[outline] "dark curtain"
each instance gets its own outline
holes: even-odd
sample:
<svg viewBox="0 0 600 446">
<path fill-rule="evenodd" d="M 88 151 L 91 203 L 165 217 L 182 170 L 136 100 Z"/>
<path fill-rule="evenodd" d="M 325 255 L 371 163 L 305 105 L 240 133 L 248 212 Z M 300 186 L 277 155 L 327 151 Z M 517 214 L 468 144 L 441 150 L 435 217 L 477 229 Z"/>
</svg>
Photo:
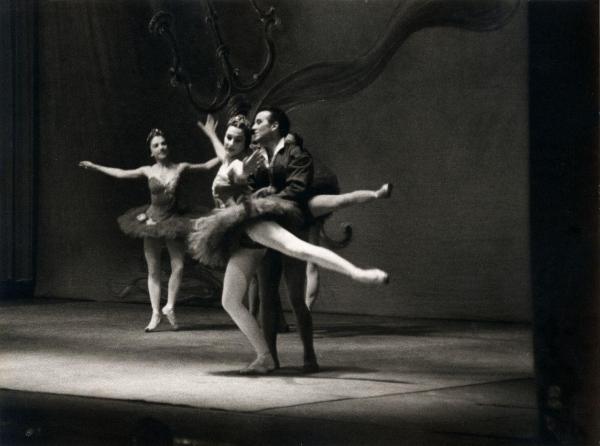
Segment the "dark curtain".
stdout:
<svg viewBox="0 0 600 446">
<path fill-rule="evenodd" d="M 34 200 L 34 179 L 33 175 L 36 131 L 35 111 L 36 107 L 35 95 L 36 57 L 36 5 L 33 0 L 15 1 L 4 1 L 0 6 L 0 84 L 0 165 L 0 296 L 31 295 L 34 272 L 33 258 L 34 240 L 33 222 L 35 217 Z"/>
</svg>

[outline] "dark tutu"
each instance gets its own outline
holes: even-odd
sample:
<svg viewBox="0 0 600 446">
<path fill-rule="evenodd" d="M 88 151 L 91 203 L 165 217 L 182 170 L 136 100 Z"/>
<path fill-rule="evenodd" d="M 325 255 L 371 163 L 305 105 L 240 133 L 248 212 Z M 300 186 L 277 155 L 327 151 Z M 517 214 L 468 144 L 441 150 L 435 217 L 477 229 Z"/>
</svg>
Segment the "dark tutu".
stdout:
<svg viewBox="0 0 600 446">
<path fill-rule="evenodd" d="M 309 196 L 313 197 L 317 195 L 340 195 L 340 189 L 338 181 L 337 176 L 333 174 L 324 176 L 315 176 L 314 180 L 308 190 L 309 192 Z"/>
<path fill-rule="evenodd" d="M 309 195 L 311 198 L 318 195 L 340 195 L 340 189 L 337 176 L 330 171 L 323 168 L 315 171 L 315 176 L 311 185 L 308 190 Z M 317 217 L 312 216 L 309 209 L 306 213 L 309 217 L 308 225 L 321 224 L 333 214 L 331 212 Z"/>
<path fill-rule="evenodd" d="M 175 213 L 153 224 L 147 224 L 148 216 L 146 215 L 149 205 L 146 205 L 130 209 L 117 219 L 120 229 L 127 235 L 136 238 L 143 238 L 147 237 L 173 239 L 180 238 L 184 238 L 193 230 L 192 220 L 210 212 L 206 209 L 199 209 L 192 212 L 184 212 Z"/>
<path fill-rule="evenodd" d="M 330 168 L 317 157 L 313 155 L 314 171 L 313 179 L 308 189 L 309 196 L 311 197 L 317 195 L 336 195 L 340 194 L 340 189 L 337 176 Z"/>
<path fill-rule="evenodd" d="M 207 266 L 215 268 L 224 268 L 232 253 L 241 246 L 248 247 L 261 247 L 249 240 L 244 231 L 247 226 L 259 220 L 273 220 L 292 231 L 302 227 L 306 224 L 305 214 L 296 202 L 275 197 L 257 198 L 253 199 L 246 197 L 244 201 L 222 209 L 215 209 L 208 215 L 192 221 L 193 228 L 188 237 L 188 251 L 194 259 Z"/>
</svg>

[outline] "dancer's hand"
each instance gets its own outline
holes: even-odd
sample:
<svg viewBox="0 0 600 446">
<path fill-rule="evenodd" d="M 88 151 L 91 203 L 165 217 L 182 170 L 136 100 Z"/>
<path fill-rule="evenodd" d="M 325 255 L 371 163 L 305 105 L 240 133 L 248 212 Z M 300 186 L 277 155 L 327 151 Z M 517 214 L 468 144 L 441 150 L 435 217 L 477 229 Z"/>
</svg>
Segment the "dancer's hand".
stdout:
<svg viewBox="0 0 600 446">
<path fill-rule="evenodd" d="M 79 167 L 81 167 L 87 170 L 89 169 L 93 169 L 95 166 L 95 164 L 89 161 L 82 161 L 79 163 Z"/>
<path fill-rule="evenodd" d="M 259 151 L 255 151 L 250 155 L 243 160 L 243 167 L 242 172 L 245 177 L 247 177 L 255 172 L 259 167 L 265 163 L 264 159 L 261 155 Z"/>
<path fill-rule="evenodd" d="M 218 123 L 211 114 L 208 114 L 206 118 L 206 122 L 204 124 L 200 121 L 197 122 L 198 127 L 208 136 L 211 137 L 215 136 L 216 138 L 216 129 L 218 125 Z"/>
</svg>

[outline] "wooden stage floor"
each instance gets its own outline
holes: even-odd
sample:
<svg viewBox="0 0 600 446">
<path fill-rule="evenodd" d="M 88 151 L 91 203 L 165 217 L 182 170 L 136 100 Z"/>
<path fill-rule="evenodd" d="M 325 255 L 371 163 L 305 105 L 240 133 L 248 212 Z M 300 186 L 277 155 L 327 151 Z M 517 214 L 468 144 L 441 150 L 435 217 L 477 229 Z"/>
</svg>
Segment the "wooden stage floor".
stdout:
<svg viewBox="0 0 600 446">
<path fill-rule="evenodd" d="M 246 340 L 221 309 L 181 306 L 178 311 L 180 331 L 142 332 L 150 313 L 147 305 L 64 300 L 34 299 L 3 302 L 0 309 L 0 444 L 57 444 L 290 445 L 509 445 L 534 444 L 537 419 L 530 326 L 523 324 L 512 324 L 315 314 L 315 343 L 322 371 L 311 375 L 301 374 L 302 352 L 297 332 L 280 335 L 279 345 L 282 369 L 265 377 L 243 377 L 237 373 L 253 356 Z M 153 441 L 143 441 L 148 434 Z"/>
</svg>

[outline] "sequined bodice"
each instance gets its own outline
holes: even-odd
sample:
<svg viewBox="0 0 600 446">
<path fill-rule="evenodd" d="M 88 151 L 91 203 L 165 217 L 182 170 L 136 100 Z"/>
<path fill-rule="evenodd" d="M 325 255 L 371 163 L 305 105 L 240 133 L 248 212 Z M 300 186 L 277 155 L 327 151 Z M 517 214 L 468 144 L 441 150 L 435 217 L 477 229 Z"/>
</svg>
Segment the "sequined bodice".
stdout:
<svg viewBox="0 0 600 446">
<path fill-rule="evenodd" d="M 150 177 L 148 180 L 149 187 L 151 195 L 151 202 L 150 206 L 146 212 L 147 216 L 156 222 L 164 220 L 174 214 L 176 210 L 176 191 L 177 183 L 176 179 L 164 183 L 159 179 L 155 177 Z"/>
</svg>

